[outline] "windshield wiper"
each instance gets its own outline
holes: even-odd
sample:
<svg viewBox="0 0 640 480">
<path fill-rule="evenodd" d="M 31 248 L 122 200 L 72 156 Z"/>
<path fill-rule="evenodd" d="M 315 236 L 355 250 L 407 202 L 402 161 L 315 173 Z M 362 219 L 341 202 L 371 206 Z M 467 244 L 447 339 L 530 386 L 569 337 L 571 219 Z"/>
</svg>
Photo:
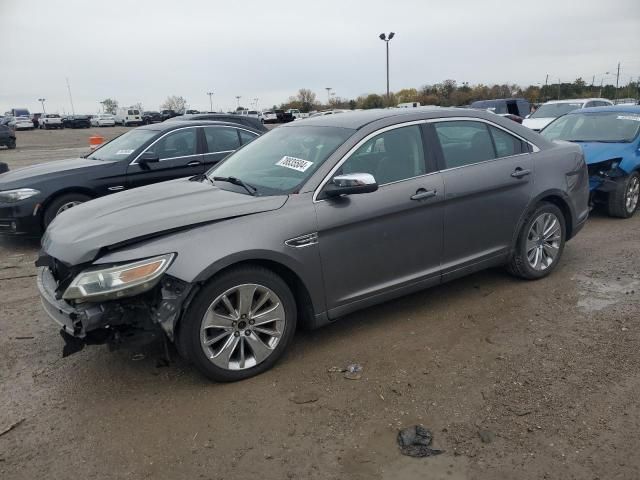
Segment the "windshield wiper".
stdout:
<svg viewBox="0 0 640 480">
<path fill-rule="evenodd" d="M 242 186 L 250 195 L 255 196 L 257 193 L 257 188 L 233 176 L 225 177 L 214 176 L 212 180 L 217 181 L 227 182 L 235 185 Z"/>
</svg>

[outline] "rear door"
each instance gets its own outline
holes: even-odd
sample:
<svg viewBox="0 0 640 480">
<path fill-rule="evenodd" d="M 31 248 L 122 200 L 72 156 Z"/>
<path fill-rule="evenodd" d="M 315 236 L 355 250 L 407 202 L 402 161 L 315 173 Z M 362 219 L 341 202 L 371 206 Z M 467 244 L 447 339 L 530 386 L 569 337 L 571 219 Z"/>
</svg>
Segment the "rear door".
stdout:
<svg viewBox="0 0 640 480">
<path fill-rule="evenodd" d="M 205 145 L 203 158 L 205 171 L 215 165 L 231 153 L 240 148 L 240 137 L 237 128 L 226 126 L 205 126 L 203 128 Z"/>
<path fill-rule="evenodd" d="M 445 191 L 444 208 L 443 280 L 464 273 L 465 267 L 482 267 L 483 261 L 491 262 L 508 253 L 519 221 L 528 204 L 532 193 L 533 169 L 529 144 L 503 128 L 488 122 L 479 121 L 475 119 L 455 120 L 440 119 L 430 124 L 434 140 L 438 143 L 438 163 L 443 178 Z"/>
<path fill-rule="evenodd" d="M 127 180 L 128 188 L 134 188 L 140 186 L 182 177 L 186 177 L 204 173 L 203 156 L 198 137 L 198 127 L 185 127 L 168 132 L 150 145 L 144 152 L 154 152 L 159 158 L 158 162 L 145 164 L 136 159 L 129 166 L 127 172 Z"/>
</svg>

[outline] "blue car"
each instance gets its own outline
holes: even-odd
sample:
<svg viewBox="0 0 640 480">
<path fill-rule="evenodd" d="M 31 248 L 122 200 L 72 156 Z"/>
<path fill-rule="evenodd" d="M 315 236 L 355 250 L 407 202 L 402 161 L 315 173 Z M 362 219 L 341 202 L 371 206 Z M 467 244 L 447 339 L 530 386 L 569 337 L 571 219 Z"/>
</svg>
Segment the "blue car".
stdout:
<svg viewBox="0 0 640 480">
<path fill-rule="evenodd" d="M 558 118 L 542 130 L 541 134 L 549 140 L 565 140 L 580 144 L 584 153 L 590 177 L 591 198 L 594 204 L 603 204 L 611 217 L 630 218 L 638 207 L 640 192 L 640 106 L 632 105 L 614 106 L 587 108 L 576 110 Z"/>
</svg>

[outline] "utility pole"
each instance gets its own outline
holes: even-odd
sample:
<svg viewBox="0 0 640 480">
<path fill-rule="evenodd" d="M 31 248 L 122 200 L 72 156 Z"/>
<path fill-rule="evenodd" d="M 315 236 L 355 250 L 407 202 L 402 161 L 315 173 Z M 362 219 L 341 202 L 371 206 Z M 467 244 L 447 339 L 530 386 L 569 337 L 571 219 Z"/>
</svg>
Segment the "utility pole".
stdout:
<svg viewBox="0 0 640 480">
<path fill-rule="evenodd" d="M 210 101 L 210 112 L 213 112 L 212 101 L 212 97 L 214 93 L 215 92 L 211 91 L 206 93 L 209 97 Z"/>
<path fill-rule="evenodd" d="M 547 90 L 548 84 L 549 74 L 547 74 L 546 77 L 545 81 L 545 85 L 544 90 L 545 94 L 547 94 Z M 548 100 L 548 95 L 544 97 L 546 102 L 547 99 Z"/>
<path fill-rule="evenodd" d="M 616 83 L 615 100 L 619 99 L 618 98 L 619 79 L 620 75 L 620 62 L 618 62 L 617 69 Z"/>
<path fill-rule="evenodd" d="M 69 78 L 66 78 L 66 82 L 71 105 L 72 113 L 72 115 L 75 115 L 75 112 L 72 97 L 70 86 L 68 79 Z"/>
<path fill-rule="evenodd" d="M 561 82 L 559 78 L 558 81 L 558 98 L 556 99 L 560 100 L 561 88 Z"/>
<path fill-rule="evenodd" d="M 593 95 L 593 91 L 595 80 L 595 75 L 593 75 L 591 87 L 591 95 Z"/>
<path fill-rule="evenodd" d="M 237 106 L 238 110 L 240 106 L 240 101 L 239 101 L 241 97 L 242 96 L 237 96 L 235 97 L 237 100 Z"/>
<path fill-rule="evenodd" d="M 43 114 L 46 114 L 46 112 L 45 108 L 44 103 L 46 99 L 44 98 L 39 98 L 38 101 L 41 102 L 42 106 Z"/>
</svg>

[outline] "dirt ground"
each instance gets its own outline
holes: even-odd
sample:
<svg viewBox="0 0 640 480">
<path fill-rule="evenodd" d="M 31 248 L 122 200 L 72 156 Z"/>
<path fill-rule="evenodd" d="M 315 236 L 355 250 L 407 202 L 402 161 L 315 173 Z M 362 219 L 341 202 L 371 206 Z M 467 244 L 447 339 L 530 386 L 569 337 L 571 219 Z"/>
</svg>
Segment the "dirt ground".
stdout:
<svg viewBox="0 0 640 480">
<path fill-rule="evenodd" d="M 160 367 L 161 344 L 110 353 L 106 347 L 93 347 L 62 360 L 62 341 L 54 325 L 42 311 L 34 280 L 37 243 L 0 241 L 0 478 L 8 480 L 41 478 L 266 479 L 640 479 L 640 251 L 640 214 L 629 220 L 616 220 L 595 211 L 585 229 L 568 244 L 558 269 L 549 278 L 535 282 L 518 281 L 500 270 L 490 270 L 351 315 L 322 330 L 298 333 L 292 349 L 274 369 L 258 377 L 235 384 L 211 384 L 177 357 L 169 367 Z M 11 168 L 62 156 L 83 144 L 92 130 L 19 133 L 17 151 L 0 150 L 0 161 L 7 161 Z M 418 459 L 401 456 L 396 443 L 397 429 L 419 423 L 433 430 L 435 447 L 446 450 L 441 456 Z M 362 378 L 353 381 L 332 370 L 356 362 L 363 366 Z"/>
</svg>

